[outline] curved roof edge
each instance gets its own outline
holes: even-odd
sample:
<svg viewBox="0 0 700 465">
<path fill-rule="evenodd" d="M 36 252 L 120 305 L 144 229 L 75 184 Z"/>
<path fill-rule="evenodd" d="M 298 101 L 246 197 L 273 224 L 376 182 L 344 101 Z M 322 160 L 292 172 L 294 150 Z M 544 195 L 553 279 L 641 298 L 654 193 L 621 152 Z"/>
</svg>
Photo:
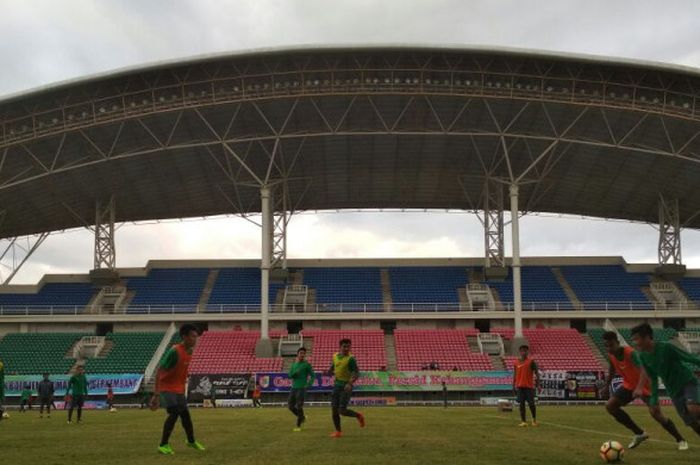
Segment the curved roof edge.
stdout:
<svg viewBox="0 0 700 465">
<path fill-rule="evenodd" d="M 700 77 L 700 68 L 661 62 L 588 54 L 509 47 L 501 47 L 484 45 L 434 44 L 412 44 L 408 43 L 368 44 L 346 43 L 348 44 L 302 44 L 287 46 L 247 49 L 234 52 L 223 52 L 197 55 L 152 62 L 114 69 L 60 81 L 0 96 L 0 105 L 54 91 L 58 91 L 71 86 L 85 84 L 107 78 L 116 78 L 134 73 L 152 71 L 173 66 L 183 66 L 214 61 L 226 58 L 243 58 L 258 55 L 269 55 L 288 52 L 293 53 L 314 51 L 325 52 L 376 51 L 400 51 L 411 50 L 429 52 L 462 52 L 491 53 L 545 59 L 552 59 L 587 62 L 593 64 L 602 64 L 618 66 L 631 66 L 659 71 L 682 73 Z"/>
</svg>

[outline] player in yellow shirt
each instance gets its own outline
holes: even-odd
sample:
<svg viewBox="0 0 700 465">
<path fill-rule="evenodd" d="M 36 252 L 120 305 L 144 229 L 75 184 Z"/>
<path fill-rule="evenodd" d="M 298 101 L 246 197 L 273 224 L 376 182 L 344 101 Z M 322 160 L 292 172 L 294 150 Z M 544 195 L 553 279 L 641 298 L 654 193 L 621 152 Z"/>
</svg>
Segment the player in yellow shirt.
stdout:
<svg viewBox="0 0 700 465">
<path fill-rule="evenodd" d="M 342 339 L 340 342 L 340 351 L 333 355 L 333 359 L 332 364 L 329 370 L 329 375 L 335 375 L 335 383 L 332 395 L 331 406 L 332 404 L 332 419 L 336 430 L 331 434 L 331 438 L 338 438 L 342 437 L 341 424 L 340 416 L 356 417 L 361 427 L 365 428 L 365 419 L 363 415 L 348 408 L 352 392 L 353 385 L 359 376 L 359 371 L 357 363 L 354 357 L 350 352 L 351 347 L 351 343 L 350 339 Z"/>
</svg>

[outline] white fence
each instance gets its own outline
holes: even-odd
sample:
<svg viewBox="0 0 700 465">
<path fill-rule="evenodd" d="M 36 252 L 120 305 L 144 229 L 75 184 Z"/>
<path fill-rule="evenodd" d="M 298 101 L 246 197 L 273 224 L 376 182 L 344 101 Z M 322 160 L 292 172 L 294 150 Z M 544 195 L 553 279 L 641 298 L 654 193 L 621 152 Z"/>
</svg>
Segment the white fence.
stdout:
<svg viewBox="0 0 700 465">
<path fill-rule="evenodd" d="M 665 305 L 639 301 L 617 302 L 583 302 L 582 308 L 577 308 L 570 302 L 524 302 L 522 306 L 524 312 L 537 311 L 570 312 L 595 311 L 657 311 L 661 312 L 676 311 L 696 311 L 700 308 L 695 302 L 688 302 Z M 131 314 L 135 315 L 152 314 L 191 314 L 260 313 L 260 304 L 223 304 L 202 306 L 196 305 L 151 305 L 145 306 L 133 305 L 119 310 L 117 314 Z M 386 311 L 383 303 L 334 303 L 322 304 L 307 305 L 303 310 L 295 311 L 292 306 L 274 304 L 269 306 L 272 313 L 377 313 Z M 82 315 L 85 310 L 85 306 L 0 306 L 0 316 L 61 315 Z M 401 313 L 449 312 L 463 312 L 478 313 L 479 310 L 471 310 L 468 304 L 454 303 L 392 303 L 390 312 Z M 513 311 L 513 303 L 496 303 L 495 308 L 489 311 Z"/>
</svg>

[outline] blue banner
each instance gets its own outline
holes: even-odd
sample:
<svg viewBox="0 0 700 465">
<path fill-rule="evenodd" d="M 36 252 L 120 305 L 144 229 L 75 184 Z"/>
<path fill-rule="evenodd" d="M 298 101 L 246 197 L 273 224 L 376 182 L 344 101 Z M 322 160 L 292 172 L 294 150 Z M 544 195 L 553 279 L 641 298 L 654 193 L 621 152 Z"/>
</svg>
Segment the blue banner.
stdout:
<svg viewBox="0 0 700 465">
<path fill-rule="evenodd" d="M 113 391 L 115 395 L 127 395 L 137 393 L 143 378 L 143 374 L 100 374 L 92 375 L 88 374 L 88 395 L 107 395 L 107 384 L 111 382 Z M 5 395 L 9 397 L 19 397 L 21 393 L 27 383 L 32 391 L 32 395 L 36 395 L 38 383 L 43 380 L 43 376 L 39 375 L 11 375 L 5 377 Z M 54 384 L 54 397 L 64 396 L 71 375 L 53 375 L 49 378 Z"/>
</svg>

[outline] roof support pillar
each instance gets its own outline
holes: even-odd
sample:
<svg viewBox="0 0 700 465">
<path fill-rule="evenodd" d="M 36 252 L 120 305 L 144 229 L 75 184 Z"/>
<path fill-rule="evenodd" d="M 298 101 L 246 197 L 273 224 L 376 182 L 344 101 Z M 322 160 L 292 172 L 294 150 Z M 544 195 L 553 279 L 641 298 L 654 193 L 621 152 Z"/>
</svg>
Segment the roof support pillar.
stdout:
<svg viewBox="0 0 700 465">
<path fill-rule="evenodd" d="M 94 259 L 94 270 L 104 269 L 109 270 L 114 270 L 116 265 L 115 234 L 115 223 L 116 203 L 113 196 L 105 203 L 98 201 L 96 203 L 96 215 L 94 232 L 95 236 Z"/>
<path fill-rule="evenodd" d="M 256 347 L 256 357 L 272 357 L 274 350 L 273 344 L 269 337 L 269 290 L 270 272 L 273 266 L 273 223 L 272 190 L 269 185 L 264 185 L 260 187 L 261 205 L 262 242 L 261 269 L 261 335 Z"/>
<path fill-rule="evenodd" d="M 681 230 L 679 208 L 679 204 L 677 199 L 672 200 L 666 199 L 661 194 L 659 197 L 659 229 L 658 258 L 660 265 L 682 265 L 681 248 Z"/>
<path fill-rule="evenodd" d="M 519 210 L 518 206 L 519 188 L 517 182 L 510 185 L 511 226 L 512 230 L 512 260 L 513 282 L 514 317 L 515 337 L 519 339 L 523 337 L 522 326 L 522 311 L 521 288 L 520 250 L 519 243 Z"/>
<path fill-rule="evenodd" d="M 502 271 L 501 277 L 505 279 L 504 236 L 504 204 L 503 185 L 500 181 L 487 178 L 484 184 L 484 219 L 483 224 L 484 228 L 485 250 L 485 271 L 488 277 L 499 275 L 498 271 Z M 496 273 L 490 273 L 492 271 Z"/>
</svg>

